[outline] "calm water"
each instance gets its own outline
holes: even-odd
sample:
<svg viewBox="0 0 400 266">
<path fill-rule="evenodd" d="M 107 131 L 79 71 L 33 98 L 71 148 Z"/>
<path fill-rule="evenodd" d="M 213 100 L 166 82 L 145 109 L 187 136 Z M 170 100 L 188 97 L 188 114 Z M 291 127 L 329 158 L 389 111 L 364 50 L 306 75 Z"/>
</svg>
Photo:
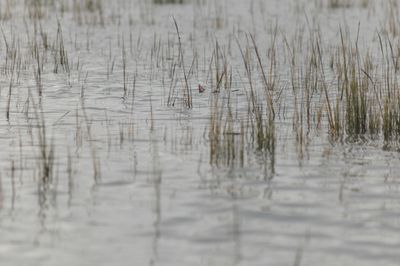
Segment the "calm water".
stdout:
<svg viewBox="0 0 400 266">
<path fill-rule="evenodd" d="M 0 261 L 2 265 L 308 265 L 400 265 L 400 210 L 399 153 L 395 150 L 384 150 L 381 139 L 358 142 L 330 142 L 325 124 L 309 132 L 307 144 L 299 147 L 293 127 L 293 99 L 285 40 L 289 43 L 300 41 L 298 35 L 307 38 L 310 25 L 319 25 L 327 60 L 334 46 L 340 45 L 340 26 L 344 27 L 355 43 L 359 24 L 360 49 L 379 55 L 379 43 L 376 32 L 387 26 L 387 5 L 372 1 L 365 7 L 362 1 L 344 1 L 355 4 L 332 9 L 323 1 L 266 0 L 262 1 L 190 1 L 184 4 L 155 5 L 146 0 L 126 1 L 102 1 L 100 9 L 94 1 L 81 1 L 81 8 L 74 7 L 73 1 L 56 1 L 55 6 L 43 0 L 42 16 L 36 25 L 38 42 L 43 44 L 42 29 L 51 47 L 55 46 L 59 19 L 71 72 L 54 72 L 54 58 L 57 48 L 43 49 L 42 97 L 38 97 L 34 75 L 35 61 L 29 57 L 35 24 L 28 14 L 27 5 L 22 1 L 1 2 L 3 15 L 10 9 L 11 17 L 1 20 L 4 39 L 1 43 L 0 154 L 1 187 L 0 195 Z M 245 46 L 247 32 L 256 37 L 263 58 L 267 56 L 276 24 L 277 83 L 282 99 L 276 121 L 276 146 L 274 156 L 267 156 L 246 141 L 243 164 L 210 164 L 210 113 L 215 63 L 214 47 L 217 41 L 231 69 L 232 77 L 231 93 L 221 92 L 221 99 L 230 99 L 233 117 L 246 119 L 248 105 L 248 83 L 237 41 Z M 180 101 L 184 84 L 181 67 L 176 66 L 176 106 L 167 106 L 171 80 L 171 65 L 179 56 L 179 47 L 172 15 L 177 21 L 182 39 L 186 68 L 193 97 L 193 109 L 184 108 Z M 44 187 L 41 181 L 38 118 L 34 110 L 45 117 L 47 145 L 55 147 L 53 174 Z M 5 73 L 7 45 L 18 47 L 21 60 L 18 76 Z M 122 53 L 126 51 L 127 93 L 124 98 Z M 6 116 L 9 81 L 13 80 L 9 122 Z M 254 66 L 255 88 L 260 90 L 261 78 Z M 199 94 L 197 84 L 203 84 L 206 91 Z M 98 177 L 94 177 L 93 164 L 97 164 Z M 28 100 L 30 90 L 34 100 Z"/>
</svg>

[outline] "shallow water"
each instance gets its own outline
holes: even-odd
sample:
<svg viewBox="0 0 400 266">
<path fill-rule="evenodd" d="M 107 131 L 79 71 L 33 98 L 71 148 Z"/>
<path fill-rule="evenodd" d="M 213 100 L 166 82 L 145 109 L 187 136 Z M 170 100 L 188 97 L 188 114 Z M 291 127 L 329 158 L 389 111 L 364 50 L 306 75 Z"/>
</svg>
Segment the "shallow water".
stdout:
<svg viewBox="0 0 400 266">
<path fill-rule="evenodd" d="M 183 4 L 154 5 L 147 1 L 102 1 L 104 25 L 100 23 L 98 13 L 82 9 L 80 22 L 70 0 L 42 6 L 45 14 L 39 21 L 50 42 L 55 43 L 59 18 L 71 71 L 53 73 L 54 63 L 51 50 L 46 52 L 42 76 L 43 96 L 38 97 L 34 75 L 35 63 L 29 57 L 27 30 L 34 35 L 33 23 L 26 15 L 23 0 L 11 4 L 12 18 L 1 21 L 5 39 L 10 43 L 14 37 L 20 44 L 23 63 L 18 77 L 13 84 L 9 121 L 5 120 L 10 73 L 1 75 L 0 132 L 1 185 L 0 196 L 0 262 L 5 265 L 296 265 L 399 265 L 400 228 L 399 179 L 399 152 L 384 148 L 381 139 L 373 140 L 332 142 L 328 137 L 326 124 L 312 129 L 307 138 L 307 144 L 299 146 L 293 127 L 294 100 L 291 94 L 290 73 L 284 39 L 294 43 L 300 27 L 307 31 L 307 20 L 320 26 L 325 51 L 340 43 L 340 26 L 345 27 L 354 41 L 360 21 L 360 50 L 369 50 L 375 57 L 379 52 L 379 42 L 375 34 L 385 23 L 385 5 L 371 1 L 367 8 L 357 4 L 349 7 L 331 8 L 316 1 L 267 0 L 263 1 L 195 1 Z M 230 93 L 221 92 L 221 99 L 230 100 L 234 116 L 245 119 L 248 107 L 248 85 L 236 39 L 244 46 L 246 39 L 245 33 L 253 33 L 264 56 L 268 53 L 275 25 L 278 25 L 278 87 L 282 89 L 282 103 L 276 119 L 276 148 L 273 156 L 268 156 L 249 141 L 245 146 L 243 162 L 210 164 L 210 139 L 209 134 L 213 85 L 209 67 L 216 41 L 220 44 L 232 69 L 232 88 Z M 182 91 L 177 91 L 176 106 L 167 106 L 170 83 L 170 64 L 179 56 L 176 32 L 171 15 L 176 18 L 182 38 L 186 67 L 190 68 L 194 53 L 198 56 L 189 80 L 193 98 L 193 109 L 185 108 L 181 103 Z M 50 180 L 42 181 L 38 124 L 42 111 L 45 123 L 47 145 L 54 148 L 54 168 Z M 128 94 L 123 98 L 122 42 L 127 53 Z M 239 142 L 240 128 L 236 123 L 231 136 Z M 178 66 L 179 80 L 176 86 L 179 90 L 184 86 L 182 71 Z M 1 42 L 0 52 L 1 58 L 6 59 L 6 44 Z M 260 91 L 261 77 L 255 73 L 256 87 Z M 198 83 L 205 85 L 206 93 L 198 93 Z M 93 164 L 97 164 L 98 177 L 94 175 Z M 61 3 L 65 4 L 65 12 L 61 13 Z"/>
</svg>

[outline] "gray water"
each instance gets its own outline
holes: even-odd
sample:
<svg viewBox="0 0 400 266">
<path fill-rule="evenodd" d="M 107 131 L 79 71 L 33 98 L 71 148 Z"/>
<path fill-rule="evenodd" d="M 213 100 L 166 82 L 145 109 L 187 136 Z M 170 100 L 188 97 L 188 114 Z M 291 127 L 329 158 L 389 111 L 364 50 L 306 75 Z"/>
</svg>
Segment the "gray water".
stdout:
<svg viewBox="0 0 400 266">
<path fill-rule="evenodd" d="M 386 5 L 371 0 L 367 7 L 356 1 L 345 1 L 355 4 L 332 8 L 324 1 L 267 0 L 263 1 L 188 1 L 183 4 L 154 4 L 146 0 L 124 1 L 102 1 L 103 23 L 98 12 L 82 8 L 79 20 L 72 1 L 43 1 L 43 16 L 39 21 L 51 44 L 55 43 L 59 19 L 71 71 L 54 73 L 52 51 L 44 52 L 43 95 L 39 98 L 33 73 L 36 65 L 29 58 L 28 40 L 32 40 L 34 24 L 27 14 L 23 0 L 10 3 L 11 17 L 0 22 L 9 46 L 14 38 L 19 45 L 23 60 L 18 79 L 2 72 L 0 106 L 0 170 L 1 174 L 0 207 L 0 265 L 301 265 L 400 265 L 400 249 L 399 153 L 394 149 L 383 149 L 381 139 L 358 142 L 330 142 L 325 124 L 309 133 L 307 144 L 299 148 L 293 128 L 293 99 L 290 86 L 290 71 L 285 63 L 288 59 L 284 51 L 284 37 L 293 42 L 300 27 L 307 33 L 307 23 L 320 26 L 326 51 L 340 44 L 339 26 L 345 27 L 354 41 L 360 21 L 360 45 L 363 50 L 371 49 L 373 55 L 380 54 L 376 32 L 387 26 Z M 216 41 L 225 49 L 229 63 L 233 67 L 231 100 L 234 112 L 238 117 L 246 116 L 248 85 L 236 39 L 244 46 L 247 32 L 255 35 L 263 57 L 267 52 L 277 24 L 278 87 L 283 91 L 282 110 L 276 118 L 276 148 L 273 156 L 267 156 L 250 144 L 246 144 L 243 164 L 210 164 L 210 107 L 213 95 L 209 67 Z M 167 106 L 170 81 L 170 63 L 179 56 L 177 35 L 172 17 L 176 19 L 179 26 L 187 70 L 191 64 L 194 53 L 198 56 L 189 81 L 193 99 L 193 109 L 180 105 L 181 91 L 175 106 Z M 44 116 L 47 144 L 54 147 L 54 167 L 50 180 L 43 184 L 40 166 L 39 133 L 35 111 Z M 123 91 L 122 42 L 126 50 L 127 80 L 128 88 L 126 98 Z M 10 78 L 13 82 L 9 122 L 5 116 Z M 1 66 L 5 65 L 6 41 L 0 43 Z M 157 64 L 151 48 L 161 45 L 162 51 Z M 183 88 L 182 70 L 178 66 L 179 78 L 176 88 Z M 206 92 L 198 93 L 197 84 L 203 84 Z M 7 1 L 1 1 L 2 13 L 6 11 Z M 98 177 L 94 173 L 93 162 L 97 163 Z M 255 74 L 256 83 L 261 83 L 259 75 Z"/>
</svg>

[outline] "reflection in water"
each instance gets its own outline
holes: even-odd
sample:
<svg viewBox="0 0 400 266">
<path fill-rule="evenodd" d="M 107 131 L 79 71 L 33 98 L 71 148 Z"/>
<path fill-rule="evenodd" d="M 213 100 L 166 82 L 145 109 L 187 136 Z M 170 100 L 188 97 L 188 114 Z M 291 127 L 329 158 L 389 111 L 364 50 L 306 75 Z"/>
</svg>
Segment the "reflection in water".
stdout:
<svg viewBox="0 0 400 266">
<path fill-rule="evenodd" d="M 16 192 L 15 175 L 15 169 L 14 160 L 12 160 L 11 163 L 10 171 L 11 181 L 12 188 L 11 201 L 11 211 L 13 211 L 15 206 Z"/>
<path fill-rule="evenodd" d="M 162 196 L 161 186 L 162 184 L 162 172 L 160 166 L 160 160 L 158 147 L 158 143 L 155 132 L 152 130 L 150 133 L 150 151 L 152 160 L 153 168 L 151 174 L 151 178 L 150 182 L 153 184 L 154 192 L 154 198 L 155 196 L 153 210 L 155 218 L 153 224 L 154 230 L 154 234 L 153 238 L 152 243 L 153 254 L 151 259 L 149 265 L 155 265 L 158 259 L 158 250 L 159 240 L 161 236 L 161 229 L 160 229 L 162 218 L 162 202 L 161 204 Z"/>
<path fill-rule="evenodd" d="M 3 179 L 1 173 L 0 175 L 0 213 L 3 209 L 4 205 L 4 198 L 3 183 Z"/>
<path fill-rule="evenodd" d="M 237 201 L 236 196 L 233 196 L 232 201 L 233 201 L 232 206 L 232 235 L 234 246 L 232 257 L 234 258 L 233 261 L 233 265 L 240 265 L 242 259 L 241 250 L 242 246 L 241 241 L 241 217 L 238 205 L 236 201 Z"/>
</svg>

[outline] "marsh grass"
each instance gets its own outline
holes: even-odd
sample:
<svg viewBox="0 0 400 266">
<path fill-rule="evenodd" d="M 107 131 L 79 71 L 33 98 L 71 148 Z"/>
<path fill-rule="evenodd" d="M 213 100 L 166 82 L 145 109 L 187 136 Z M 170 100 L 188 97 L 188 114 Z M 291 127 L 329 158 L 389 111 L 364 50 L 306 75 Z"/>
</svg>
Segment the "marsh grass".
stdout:
<svg viewBox="0 0 400 266">
<path fill-rule="evenodd" d="M 328 0 L 328 7 L 331 8 L 348 8 L 348 7 L 352 6 L 352 1 L 348 0 Z"/>
<path fill-rule="evenodd" d="M 64 45 L 64 40 L 63 36 L 62 29 L 60 22 L 58 21 L 57 33 L 55 41 L 53 45 L 53 49 L 54 67 L 53 71 L 54 73 L 58 73 L 60 68 L 65 72 L 70 72 L 70 70 L 67 52 Z"/>
<path fill-rule="evenodd" d="M 36 102 L 32 94 L 29 91 L 29 98 L 32 103 L 33 112 L 34 112 L 36 123 L 35 127 L 37 128 L 37 141 L 38 153 L 37 161 L 39 173 L 40 180 L 39 185 L 41 187 L 47 187 L 52 180 L 53 176 L 54 163 L 55 157 L 54 151 L 55 147 L 54 145 L 53 138 L 49 139 L 47 132 L 48 130 L 46 126 L 42 104 Z"/>
<path fill-rule="evenodd" d="M 156 4 L 183 4 L 184 2 L 184 0 L 153 0 L 153 3 Z"/>
<path fill-rule="evenodd" d="M 173 20 L 175 28 L 178 41 L 178 51 L 177 62 L 171 63 L 170 72 L 169 70 L 171 79 L 168 96 L 167 103 L 168 106 L 175 106 L 176 100 L 180 98 L 183 106 L 189 109 L 193 108 L 193 101 L 191 88 L 189 81 L 190 70 L 193 68 L 191 66 L 189 71 L 186 70 L 184 53 L 182 43 L 181 37 L 179 29 L 178 24 L 173 16 Z M 180 80 L 178 76 L 178 72 L 176 71 L 180 68 L 183 76 L 183 80 Z M 180 83 L 182 84 L 182 89 L 180 93 L 176 87 Z M 194 60 L 193 58 L 192 64 L 193 65 Z"/>
<path fill-rule="evenodd" d="M 266 161 L 265 165 L 274 169 L 275 147 L 275 130 L 274 111 L 272 95 L 274 88 L 268 80 L 254 38 L 250 37 L 253 47 L 247 45 L 244 49 L 238 40 L 237 43 L 242 59 L 248 86 L 247 99 L 247 111 L 238 115 L 236 110 L 232 108 L 232 75 L 226 73 L 229 68 L 225 54 L 216 42 L 213 59 L 215 63 L 214 74 L 215 80 L 213 83 L 215 87 L 212 91 L 211 98 L 210 122 L 209 129 L 210 151 L 210 163 L 217 166 L 226 165 L 224 166 L 242 167 L 245 165 L 248 154 L 249 148 L 256 154 L 262 154 Z M 254 82 L 253 77 L 252 66 L 255 61 L 259 68 L 260 74 L 263 78 L 264 94 L 259 95 L 253 86 Z M 252 58 L 250 51 L 252 48 L 256 58 Z M 221 71 L 219 61 L 224 62 Z"/>
<path fill-rule="evenodd" d="M 187 26 L 183 20 L 172 17 L 169 34 L 142 32 L 137 25 L 157 25 L 157 5 L 186 3 L 183 1 L 140 1 L 140 10 L 125 16 L 121 13 L 125 6 L 118 3 L 116 9 L 108 10 L 107 2 L 98 0 L 66 1 L 24 1 L 24 34 L 18 33 L 7 22 L 14 19 L 13 1 L 1 1 L 0 21 L 4 22 L 1 27 L 3 42 L 1 70 L 4 83 L 4 113 L 10 124 L 20 116 L 32 123 L 31 111 L 35 122 L 29 130 L 37 135 L 31 143 L 38 143 L 36 168 L 45 184 L 51 180 L 55 170 L 57 141 L 49 136 L 50 125 L 44 121 L 46 110 L 42 101 L 49 101 L 48 95 L 68 93 L 77 98 L 78 106 L 68 106 L 67 113 L 75 111 L 75 132 L 72 145 L 78 151 L 87 144 L 90 154 L 94 184 L 101 183 L 101 147 L 97 142 L 106 143 L 109 154 L 116 137 L 120 150 L 135 142 L 141 120 L 145 120 L 152 134 L 156 135 L 160 123 L 157 119 L 169 112 L 186 112 L 194 117 L 200 117 L 198 127 L 190 137 L 191 144 L 198 131 L 205 131 L 210 165 L 221 167 L 246 167 L 250 156 L 256 155 L 273 172 L 279 139 L 276 132 L 284 128 L 295 141 L 296 148 L 301 155 L 313 141 L 313 136 L 326 136 L 334 144 L 361 143 L 372 141 L 382 142 L 385 149 L 398 149 L 400 145 L 400 93 L 397 79 L 400 67 L 400 46 L 398 40 L 398 5 L 393 0 L 385 4 L 386 17 L 381 30 L 371 32 L 377 41 L 362 50 L 358 32 L 352 37 L 345 25 L 338 26 L 334 41 L 327 44 L 320 27 L 308 21 L 292 34 L 286 35 L 278 24 L 271 23 L 271 28 L 257 28 L 255 21 L 251 21 L 250 30 L 228 24 L 236 18 L 226 18 L 224 4 L 217 1 L 196 1 L 193 23 L 193 28 Z M 116 80 L 119 85 L 117 92 L 121 105 L 118 111 L 122 121 L 110 121 L 110 111 L 103 107 L 107 124 L 105 139 L 94 140 L 96 122 L 85 104 L 94 94 L 103 96 L 106 101 L 112 101 L 113 90 L 94 91 L 99 87 L 113 86 Z M 347 0 L 328 0 L 328 7 L 334 9 L 354 6 L 359 2 Z M 104 57 L 104 66 L 86 66 L 88 58 Z M 68 151 L 66 171 L 71 181 L 73 153 Z M 100 49 L 93 36 L 96 30 L 108 42 Z M 53 71 L 51 78 L 67 81 L 54 91 L 48 73 Z M 78 35 L 70 30 L 68 16 L 82 33 Z M 100 83 L 94 83 L 91 78 L 93 68 Z M 37 93 L 25 96 L 27 89 L 35 88 Z M 257 15 L 256 7 L 251 6 L 251 14 Z M 199 84 L 206 89 L 197 93 Z M 58 15 L 50 21 L 53 11 Z M 208 118 L 206 124 L 200 119 Z M 49 20 L 53 27 L 47 27 Z M 109 28 L 117 31 L 109 33 Z"/>
<path fill-rule="evenodd" d="M 12 18 L 12 14 L 11 10 L 12 10 L 11 4 L 12 6 L 12 1 L 10 0 L 4 0 L 6 1 L 2 1 L 0 5 L 0 20 L 3 21 L 9 20 Z"/>
</svg>

